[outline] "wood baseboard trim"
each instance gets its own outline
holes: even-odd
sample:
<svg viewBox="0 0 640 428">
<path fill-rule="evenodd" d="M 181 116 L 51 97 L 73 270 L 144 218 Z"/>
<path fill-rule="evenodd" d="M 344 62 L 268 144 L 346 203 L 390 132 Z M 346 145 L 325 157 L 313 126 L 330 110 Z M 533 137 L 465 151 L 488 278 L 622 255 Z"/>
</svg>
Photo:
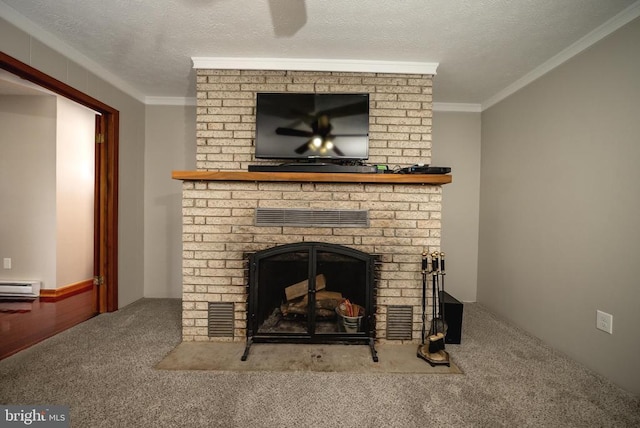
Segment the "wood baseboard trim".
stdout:
<svg viewBox="0 0 640 428">
<path fill-rule="evenodd" d="M 82 281 L 54 289 L 40 289 L 40 299 L 48 301 L 55 301 L 63 299 L 92 289 L 94 285 L 93 284 L 93 279 L 89 279 Z"/>
</svg>

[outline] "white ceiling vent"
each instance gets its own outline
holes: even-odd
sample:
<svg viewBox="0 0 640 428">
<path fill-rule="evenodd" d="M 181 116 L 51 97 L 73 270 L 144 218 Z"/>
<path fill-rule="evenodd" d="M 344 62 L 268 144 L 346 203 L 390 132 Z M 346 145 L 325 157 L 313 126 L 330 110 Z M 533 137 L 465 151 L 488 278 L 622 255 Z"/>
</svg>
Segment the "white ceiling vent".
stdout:
<svg viewBox="0 0 640 428">
<path fill-rule="evenodd" d="M 369 210 L 321 210 L 299 209 L 256 208 L 256 226 L 288 226 L 343 227 L 369 227 Z"/>
</svg>

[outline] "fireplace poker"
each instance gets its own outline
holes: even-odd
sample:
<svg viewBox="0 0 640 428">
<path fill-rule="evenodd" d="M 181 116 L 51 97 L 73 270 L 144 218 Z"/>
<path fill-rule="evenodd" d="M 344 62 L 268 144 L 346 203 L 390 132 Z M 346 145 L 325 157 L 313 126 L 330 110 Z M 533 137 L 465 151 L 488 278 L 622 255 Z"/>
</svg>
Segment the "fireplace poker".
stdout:
<svg viewBox="0 0 640 428">
<path fill-rule="evenodd" d="M 442 333 L 446 336 L 448 328 L 445 315 L 445 304 L 444 300 L 445 290 L 445 283 L 444 278 L 446 274 L 445 267 L 445 253 L 441 251 L 440 256 L 440 289 L 438 292 L 439 302 L 440 315 L 442 323 Z"/>
<path fill-rule="evenodd" d="M 418 347 L 417 352 L 417 357 L 428 361 L 426 356 L 427 352 L 427 348 L 425 344 L 426 338 L 426 302 L 427 300 L 426 293 L 428 278 L 428 274 L 432 272 L 429 271 L 429 260 L 428 262 L 429 254 L 423 251 L 422 256 L 422 315 L 422 326 L 421 343 Z M 431 334 L 431 325 L 429 329 L 429 334 Z"/>
<path fill-rule="evenodd" d="M 440 253 L 434 251 L 432 254 L 433 278 L 433 314 L 431 326 L 432 326 L 429 345 L 430 345 L 430 352 L 436 352 L 441 349 L 444 349 L 444 322 L 441 316 L 440 303 L 440 290 L 439 281 L 441 272 L 440 261 Z"/>
<path fill-rule="evenodd" d="M 428 255 L 425 251 L 422 254 L 422 317 L 422 324 L 421 345 L 425 345 L 426 333 L 426 289 L 427 285 L 428 265 Z"/>
<path fill-rule="evenodd" d="M 435 324 L 437 317 L 436 307 L 437 297 L 437 289 L 438 275 L 439 265 L 437 257 L 437 252 L 432 252 L 431 257 L 432 271 L 431 269 L 432 277 L 432 316 L 429 333 L 430 336 L 437 334 L 436 324 Z"/>
</svg>

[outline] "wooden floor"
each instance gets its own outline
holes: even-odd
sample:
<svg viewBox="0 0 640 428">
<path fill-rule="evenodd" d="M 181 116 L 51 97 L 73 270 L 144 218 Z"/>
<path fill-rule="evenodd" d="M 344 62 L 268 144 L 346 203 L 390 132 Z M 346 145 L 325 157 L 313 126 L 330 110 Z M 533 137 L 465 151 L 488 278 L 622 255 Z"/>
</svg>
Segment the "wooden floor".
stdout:
<svg viewBox="0 0 640 428">
<path fill-rule="evenodd" d="M 91 290 L 55 301 L 42 301 L 38 299 L 31 301 L 0 301 L 0 360 L 84 321 L 94 316 L 93 293 Z"/>
</svg>

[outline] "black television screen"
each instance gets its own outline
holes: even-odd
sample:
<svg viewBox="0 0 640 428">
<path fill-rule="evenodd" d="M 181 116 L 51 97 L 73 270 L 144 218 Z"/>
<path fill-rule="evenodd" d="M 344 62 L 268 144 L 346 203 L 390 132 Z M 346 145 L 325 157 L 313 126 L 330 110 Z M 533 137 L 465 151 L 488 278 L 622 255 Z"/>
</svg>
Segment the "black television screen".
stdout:
<svg viewBox="0 0 640 428">
<path fill-rule="evenodd" d="M 369 94 L 326 94 L 304 93 L 257 93 L 255 157 L 264 159 L 351 160 L 368 159 L 369 104 Z"/>
</svg>

